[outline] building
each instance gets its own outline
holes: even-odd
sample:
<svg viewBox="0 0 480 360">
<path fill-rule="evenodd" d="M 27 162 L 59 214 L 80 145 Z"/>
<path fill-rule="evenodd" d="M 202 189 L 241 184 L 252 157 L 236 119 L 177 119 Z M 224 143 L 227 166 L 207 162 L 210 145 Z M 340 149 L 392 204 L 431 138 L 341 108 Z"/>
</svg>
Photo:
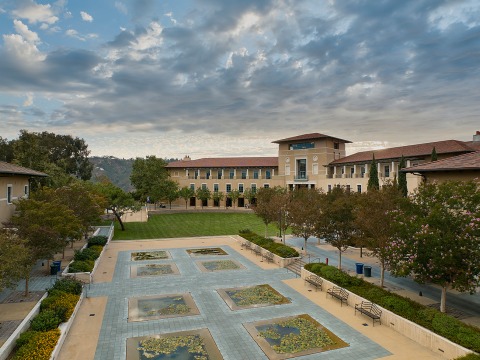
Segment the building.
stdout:
<svg viewBox="0 0 480 360">
<path fill-rule="evenodd" d="M 28 197 L 30 190 L 30 179 L 33 177 L 45 177 L 49 175 L 31 169 L 0 161 L 0 189 L 2 195 L 0 195 L 0 227 L 2 227 L 4 222 L 8 221 L 14 212 L 15 208 L 14 201 L 21 198 Z"/>
<path fill-rule="evenodd" d="M 167 169 L 172 179 L 178 182 L 180 187 L 187 186 L 195 190 L 200 187 L 205 187 L 214 192 L 221 192 L 227 196 L 220 204 L 215 204 L 213 200 L 208 200 L 207 206 L 231 206 L 231 200 L 227 195 L 233 190 L 237 190 L 242 194 L 248 187 L 254 191 L 261 187 L 283 186 L 291 190 L 302 188 L 320 188 L 327 192 L 336 186 L 343 186 L 352 191 L 363 192 L 367 190 L 370 167 L 374 155 L 377 163 L 380 185 L 394 180 L 398 175 L 400 159 L 404 156 L 408 168 L 430 162 L 434 147 L 439 160 L 465 155 L 480 149 L 480 131 L 471 142 L 448 140 L 377 150 L 360 152 L 346 156 L 345 145 L 352 141 L 318 133 L 310 133 L 274 141 L 278 146 L 278 157 L 205 158 L 194 160 L 187 156 L 183 160 L 167 164 Z M 407 183 L 410 191 L 414 190 L 423 179 L 410 171 L 407 175 Z M 244 199 L 240 198 L 238 202 L 239 208 L 247 205 Z M 197 199 L 191 198 L 190 206 L 198 206 Z"/>
</svg>

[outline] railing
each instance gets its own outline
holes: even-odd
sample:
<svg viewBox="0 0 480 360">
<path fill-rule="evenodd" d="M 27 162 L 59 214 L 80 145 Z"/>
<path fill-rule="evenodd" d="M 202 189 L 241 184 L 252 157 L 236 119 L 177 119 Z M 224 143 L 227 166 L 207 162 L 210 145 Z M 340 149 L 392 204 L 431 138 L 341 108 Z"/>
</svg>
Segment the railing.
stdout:
<svg viewBox="0 0 480 360">
<path fill-rule="evenodd" d="M 295 181 L 308 181 L 308 176 L 305 174 L 297 174 L 294 178 Z"/>
<path fill-rule="evenodd" d="M 333 178 L 333 174 L 326 174 L 326 178 L 330 179 Z"/>
</svg>

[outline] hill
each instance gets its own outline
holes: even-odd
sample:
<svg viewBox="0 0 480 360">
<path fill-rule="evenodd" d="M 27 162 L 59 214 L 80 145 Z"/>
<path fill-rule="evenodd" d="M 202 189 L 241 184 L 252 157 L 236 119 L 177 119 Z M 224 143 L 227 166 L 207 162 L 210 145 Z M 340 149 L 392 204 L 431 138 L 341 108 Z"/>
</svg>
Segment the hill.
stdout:
<svg viewBox="0 0 480 360">
<path fill-rule="evenodd" d="M 128 192 L 134 190 L 130 182 L 130 177 L 132 170 L 134 159 L 121 159 L 111 156 L 105 156 L 103 157 L 90 157 L 89 159 L 94 167 L 92 174 L 92 181 L 98 181 L 105 176 L 115 185 Z"/>
</svg>

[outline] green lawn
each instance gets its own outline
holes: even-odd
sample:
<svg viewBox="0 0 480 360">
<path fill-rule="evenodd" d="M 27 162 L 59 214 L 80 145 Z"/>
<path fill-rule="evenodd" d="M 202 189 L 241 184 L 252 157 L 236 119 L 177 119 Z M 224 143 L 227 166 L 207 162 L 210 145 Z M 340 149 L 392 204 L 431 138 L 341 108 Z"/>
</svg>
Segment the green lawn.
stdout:
<svg viewBox="0 0 480 360">
<path fill-rule="evenodd" d="M 151 215 L 148 222 L 133 222 L 125 223 L 125 231 L 121 231 L 119 224 L 115 222 L 115 231 L 114 240 L 128 240 L 143 239 L 164 238 L 187 237 L 225 235 L 236 235 L 242 229 L 249 229 L 261 235 L 265 235 L 265 226 L 259 217 L 251 213 L 208 213 L 196 212 L 194 213 L 185 213 L 171 214 Z M 268 232 L 268 236 L 274 236 L 278 233 L 278 229 L 270 223 Z"/>
</svg>

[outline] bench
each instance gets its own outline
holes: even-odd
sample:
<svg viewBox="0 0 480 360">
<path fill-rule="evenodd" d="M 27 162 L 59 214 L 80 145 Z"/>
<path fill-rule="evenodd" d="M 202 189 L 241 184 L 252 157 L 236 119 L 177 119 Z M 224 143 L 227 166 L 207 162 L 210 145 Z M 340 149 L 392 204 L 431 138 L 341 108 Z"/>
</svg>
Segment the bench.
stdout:
<svg viewBox="0 0 480 360">
<path fill-rule="evenodd" d="M 322 289 L 323 279 L 315 275 L 310 275 L 304 278 L 305 282 L 306 282 L 314 286 L 316 291 L 319 287 L 321 291 Z"/>
<path fill-rule="evenodd" d="M 273 262 L 273 254 L 271 252 L 267 252 L 262 255 L 262 257 L 268 262 Z"/>
<path fill-rule="evenodd" d="M 251 245 L 252 246 L 250 241 L 247 241 L 242 244 L 243 246 L 244 244 L 245 249 L 251 249 Z"/>
<path fill-rule="evenodd" d="M 375 321 L 378 321 L 381 325 L 381 314 L 382 312 L 374 303 L 366 301 L 362 301 L 361 303 L 357 304 L 355 304 L 355 316 L 357 311 L 372 318 L 372 323 L 374 327 Z"/>
<path fill-rule="evenodd" d="M 347 305 L 348 307 L 348 299 L 349 293 L 344 289 L 340 287 L 334 286 L 333 287 L 327 290 L 327 296 L 330 295 L 341 301 L 341 306 L 343 306 L 343 302 L 345 302 Z"/>
</svg>

